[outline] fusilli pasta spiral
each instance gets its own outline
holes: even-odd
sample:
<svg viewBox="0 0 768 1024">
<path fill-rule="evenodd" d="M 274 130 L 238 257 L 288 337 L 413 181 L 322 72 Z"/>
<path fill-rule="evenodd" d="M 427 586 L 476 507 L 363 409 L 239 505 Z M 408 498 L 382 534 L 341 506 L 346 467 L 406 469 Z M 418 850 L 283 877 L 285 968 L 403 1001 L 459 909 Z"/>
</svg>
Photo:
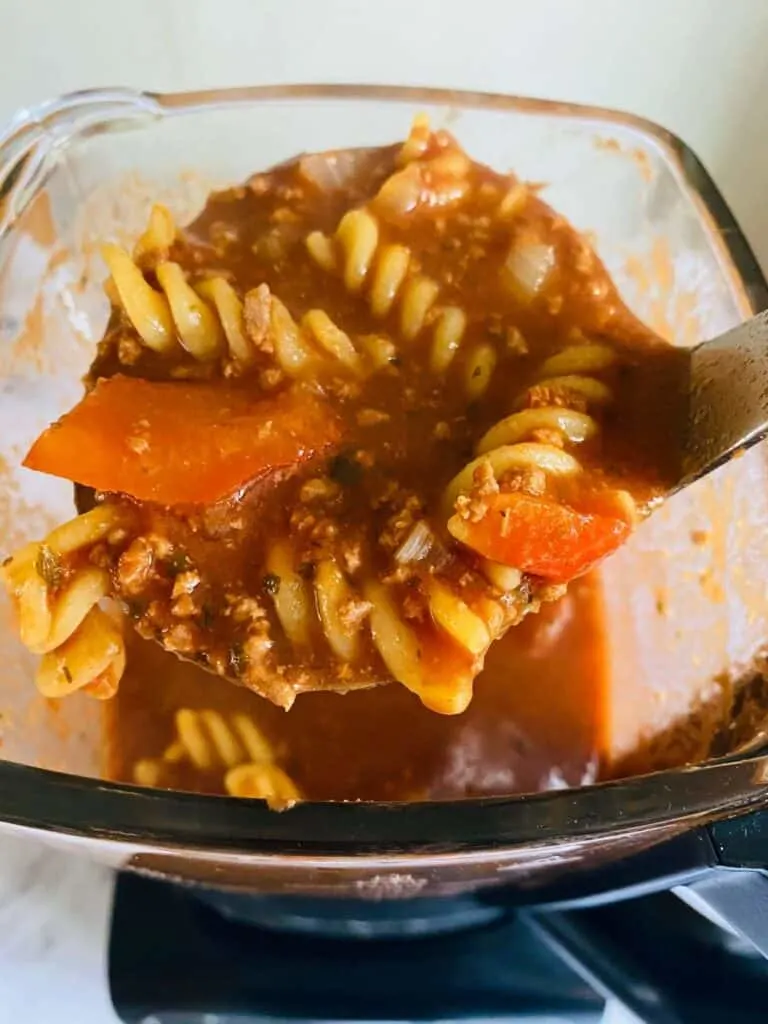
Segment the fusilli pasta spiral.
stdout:
<svg viewBox="0 0 768 1024">
<path fill-rule="evenodd" d="M 432 621 L 467 654 L 467 670 L 463 678 L 455 678 L 446 668 L 443 687 L 434 681 L 425 670 L 422 654 L 424 636 L 409 625 L 390 586 L 377 580 L 365 579 L 357 590 L 334 557 L 327 557 L 316 565 L 312 580 L 299 573 L 294 548 L 289 540 L 280 540 L 271 545 L 266 568 L 280 582 L 272 597 L 277 618 L 285 636 L 295 648 L 307 650 L 315 638 L 322 639 L 341 663 L 352 664 L 359 660 L 365 643 L 371 642 L 392 676 L 434 709 L 449 715 L 463 710 L 471 699 L 473 672 L 469 671 L 472 660 L 481 657 L 502 629 L 504 612 L 495 602 L 487 600 L 472 609 L 447 585 L 434 578 L 429 581 L 426 602 Z"/>
<path fill-rule="evenodd" d="M 431 134 L 430 120 L 425 113 L 419 113 L 413 119 L 408 137 L 403 144 L 397 157 L 397 163 L 401 166 L 422 158 L 427 153 Z"/>
<path fill-rule="evenodd" d="M 134 246 L 132 255 L 115 244 L 104 244 L 102 251 L 118 298 L 128 318 L 147 347 L 163 355 L 181 354 L 181 347 L 197 361 L 208 362 L 225 355 L 238 368 L 245 369 L 255 362 L 256 350 L 245 329 L 242 300 L 226 279 L 217 275 L 190 286 L 180 265 L 168 258 L 177 234 L 172 215 L 165 207 L 156 204 L 151 211 L 148 228 Z M 160 290 L 154 288 L 146 278 L 146 270 L 153 270 Z"/>
<path fill-rule="evenodd" d="M 378 218 L 368 210 L 363 208 L 350 211 L 342 218 L 332 238 L 316 230 L 307 237 L 306 246 L 311 256 L 324 270 L 341 275 L 348 290 L 353 293 L 366 291 L 371 313 L 378 318 L 384 318 L 396 309 L 399 317 L 399 332 L 405 340 L 413 340 L 428 326 L 432 325 L 432 344 L 431 363 L 435 372 L 445 372 L 460 345 L 467 326 L 466 314 L 459 306 L 437 306 L 440 289 L 438 283 L 428 276 L 411 271 L 412 251 L 402 244 L 381 242 Z"/>
<path fill-rule="evenodd" d="M 175 237 L 175 229 L 169 213 L 162 207 L 154 207 L 149 228 L 137 243 L 132 256 L 115 244 L 101 247 L 120 303 L 145 346 L 162 355 L 179 357 L 185 350 L 196 362 L 207 363 L 223 358 L 238 372 L 244 372 L 257 361 L 257 348 L 247 328 L 245 303 L 225 277 L 213 276 L 191 285 L 181 265 L 166 258 Z M 273 348 L 275 361 L 282 372 L 293 378 L 308 377 L 329 366 L 360 376 L 383 365 L 367 353 L 367 342 L 362 341 L 362 351 L 358 351 L 350 337 L 322 309 L 310 309 L 298 324 L 284 304 L 265 289 L 268 321 L 263 327 Z M 160 287 L 155 289 L 147 279 L 145 269 L 151 256 L 159 256 L 150 267 Z"/>
<path fill-rule="evenodd" d="M 182 348 L 198 362 L 210 362 L 225 355 L 238 368 L 245 369 L 255 363 L 256 351 L 244 328 L 242 301 L 233 287 L 222 277 L 213 277 L 202 281 L 193 287 L 179 264 L 168 260 L 160 261 L 154 269 L 161 291 L 151 286 L 137 262 L 126 251 L 109 243 L 101 248 L 121 304 L 129 320 L 146 346 L 162 355 L 181 355 Z"/>
<path fill-rule="evenodd" d="M 303 799 L 302 792 L 286 772 L 278 765 L 273 762 L 244 763 L 231 769 L 226 773 L 224 783 L 227 793 L 231 796 L 250 799 L 264 799 L 271 809 L 276 811 L 287 810 Z"/>
<path fill-rule="evenodd" d="M 594 437 L 599 431 L 598 423 L 588 411 L 590 407 L 606 405 L 612 398 L 611 387 L 595 375 L 614 367 L 618 357 L 610 346 L 594 343 L 570 345 L 547 359 L 540 365 L 535 381 L 518 397 L 516 410 L 489 429 L 476 445 L 476 457 L 455 476 L 446 489 L 443 504 L 445 514 L 451 517 L 459 497 L 470 493 L 475 485 L 476 474 L 488 465 L 497 481 L 510 472 L 537 470 L 549 477 L 574 477 L 582 472 L 581 463 L 564 448 L 576 446 Z M 515 583 L 520 579 L 516 569 L 509 576 L 506 567 L 485 563 L 486 576 L 499 586 L 506 579 Z M 614 494 L 615 501 L 630 522 L 636 518 L 635 504 L 628 492 L 616 490 Z"/>
<path fill-rule="evenodd" d="M 242 712 L 227 714 L 211 709 L 181 708 L 175 714 L 175 737 L 161 757 L 140 759 L 133 767 L 134 781 L 139 785 L 154 787 L 167 783 L 171 766 L 186 763 L 199 771 L 223 773 L 223 785 L 227 793 L 234 796 L 263 799 L 274 809 L 281 810 L 293 805 L 302 798 L 300 790 L 276 762 L 274 750 L 252 717 Z"/>
<path fill-rule="evenodd" d="M 387 668 L 394 678 L 418 696 L 425 706 L 444 714 L 458 714 L 465 710 L 471 699 L 477 661 L 483 657 L 493 639 L 499 635 L 504 617 L 503 611 L 495 602 L 487 600 L 482 603 L 482 615 L 470 607 L 447 586 L 434 580 L 428 589 L 428 606 L 433 622 L 467 654 L 466 658 L 448 660 L 444 649 L 440 650 L 441 663 L 437 678 L 429 670 L 424 648 L 424 636 L 417 634 L 404 618 L 393 596 L 385 584 L 372 581 L 366 585 L 365 594 L 371 605 L 370 628 L 373 642 Z"/>
<path fill-rule="evenodd" d="M 42 656 L 36 679 L 39 690 L 45 697 L 62 697 L 79 690 L 100 699 L 114 696 L 125 665 L 125 649 L 121 631 L 117 622 L 97 605 L 111 590 L 109 572 L 88 561 L 89 551 L 97 544 L 121 533 L 126 525 L 126 512 L 111 505 L 101 505 L 55 529 L 41 542 L 30 542 L 5 563 L 0 572 L 17 612 L 21 639 L 29 650 Z"/>
</svg>

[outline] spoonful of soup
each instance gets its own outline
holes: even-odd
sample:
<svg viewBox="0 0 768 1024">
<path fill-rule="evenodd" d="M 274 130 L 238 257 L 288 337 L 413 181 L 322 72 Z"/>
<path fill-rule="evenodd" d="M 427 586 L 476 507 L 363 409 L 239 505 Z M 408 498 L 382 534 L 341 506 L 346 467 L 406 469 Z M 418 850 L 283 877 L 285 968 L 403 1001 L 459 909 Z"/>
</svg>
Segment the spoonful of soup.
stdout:
<svg viewBox="0 0 768 1024">
<path fill-rule="evenodd" d="M 211 197 L 197 220 L 181 231 L 165 207 L 154 206 L 147 229 L 129 252 L 110 242 L 103 249 L 112 315 L 87 379 L 85 397 L 33 443 L 24 465 L 75 482 L 81 515 L 10 557 L 0 570 L 18 614 L 21 639 L 41 659 L 36 682 L 47 697 L 82 691 L 100 699 L 114 695 L 125 663 L 124 621 L 170 650 L 287 708 L 306 690 L 344 691 L 397 681 L 437 713 L 465 711 L 489 645 L 621 546 L 661 499 L 761 434 L 740 406 L 726 420 L 711 407 L 727 399 L 719 380 L 739 340 L 736 333 L 685 354 L 664 342 L 631 316 L 590 245 L 527 184 L 472 161 L 450 135 L 417 118 L 405 144 L 302 156 Z M 684 434 L 690 389 L 695 430 Z"/>
</svg>

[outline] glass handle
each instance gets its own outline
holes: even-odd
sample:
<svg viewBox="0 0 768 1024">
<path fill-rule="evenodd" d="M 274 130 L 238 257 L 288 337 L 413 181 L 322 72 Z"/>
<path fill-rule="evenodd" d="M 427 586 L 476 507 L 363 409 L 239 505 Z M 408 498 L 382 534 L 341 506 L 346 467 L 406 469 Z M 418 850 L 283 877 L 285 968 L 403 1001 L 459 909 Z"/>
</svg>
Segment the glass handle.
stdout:
<svg viewBox="0 0 768 1024">
<path fill-rule="evenodd" d="M 725 868 L 749 868 L 768 871 L 768 811 L 761 810 L 742 816 L 713 823 L 708 826 L 707 830 L 719 863 Z"/>
<path fill-rule="evenodd" d="M 764 957 L 768 958 L 768 812 L 761 811 L 744 816 L 711 824 L 706 829 L 717 860 L 716 866 L 698 878 L 675 890 L 684 901 L 718 924 L 752 944 Z"/>
<path fill-rule="evenodd" d="M 764 957 L 768 960 L 768 873 L 754 869 L 729 870 L 717 869 L 706 877 L 674 891 L 687 903 L 715 923 L 750 943 Z"/>
<path fill-rule="evenodd" d="M 0 243 L 38 191 L 74 136 L 85 133 L 94 134 L 164 116 L 164 109 L 161 103 L 151 95 L 127 89 L 103 89 L 77 92 L 20 112 L 0 134 Z"/>
</svg>

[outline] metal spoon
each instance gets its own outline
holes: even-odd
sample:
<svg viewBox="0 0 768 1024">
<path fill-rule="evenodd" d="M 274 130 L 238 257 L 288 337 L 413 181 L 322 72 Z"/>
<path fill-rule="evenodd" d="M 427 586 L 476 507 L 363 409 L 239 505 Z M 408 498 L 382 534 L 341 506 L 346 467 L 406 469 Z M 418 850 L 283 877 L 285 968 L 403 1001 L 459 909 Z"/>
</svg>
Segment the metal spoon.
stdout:
<svg viewBox="0 0 768 1024">
<path fill-rule="evenodd" d="M 669 493 L 680 490 L 761 441 L 768 436 L 768 310 L 722 335 L 700 344 L 690 352 L 689 404 L 682 454 L 682 477 Z"/>
</svg>

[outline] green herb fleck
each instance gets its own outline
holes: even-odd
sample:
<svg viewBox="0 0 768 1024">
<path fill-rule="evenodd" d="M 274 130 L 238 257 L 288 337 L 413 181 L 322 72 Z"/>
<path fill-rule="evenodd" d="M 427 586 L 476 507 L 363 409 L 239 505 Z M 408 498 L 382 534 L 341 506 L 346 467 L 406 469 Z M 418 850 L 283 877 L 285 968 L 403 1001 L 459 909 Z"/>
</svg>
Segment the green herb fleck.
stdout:
<svg viewBox="0 0 768 1024">
<path fill-rule="evenodd" d="M 130 618 L 139 619 L 146 613 L 146 602 L 139 599 L 129 599 L 124 602 Z"/>
<path fill-rule="evenodd" d="M 273 596 L 277 595 L 280 589 L 281 581 L 281 577 L 273 573 L 267 573 L 262 580 L 262 587 L 266 594 Z"/>
<path fill-rule="evenodd" d="M 187 554 L 182 549 L 177 549 L 171 555 L 167 561 L 167 566 L 170 573 L 175 576 L 191 568 L 191 562 Z"/>
<path fill-rule="evenodd" d="M 67 682 L 67 683 L 71 684 L 73 680 L 71 672 L 65 663 L 62 667 L 62 672 Z"/>
<path fill-rule="evenodd" d="M 360 482 L 363 474 L 363 468 L 353 455 L 340 454 L 331 459 L 329 467 L 329 476 L 336 482 L 345 487 L 351 487 Z"/>
<path fill-rule="evenodd" d="M 227 653 L 227 658 L 228 666 L 232 673 L 237 676 L 241 675 L 247 663 L 247 657 L 241 643 L 235 642 L 230 647 Z"/>
<path fill-rule="evenodd" d="M 59 558 L 56 554 L 49 546 L 42 544 L 35 564 L 35 568 L 37 573 L 43 580 L 47 586 L 53 589 L 57 588 L 63 580 L 64 576 L 64 568 Z"/>
</svg>

